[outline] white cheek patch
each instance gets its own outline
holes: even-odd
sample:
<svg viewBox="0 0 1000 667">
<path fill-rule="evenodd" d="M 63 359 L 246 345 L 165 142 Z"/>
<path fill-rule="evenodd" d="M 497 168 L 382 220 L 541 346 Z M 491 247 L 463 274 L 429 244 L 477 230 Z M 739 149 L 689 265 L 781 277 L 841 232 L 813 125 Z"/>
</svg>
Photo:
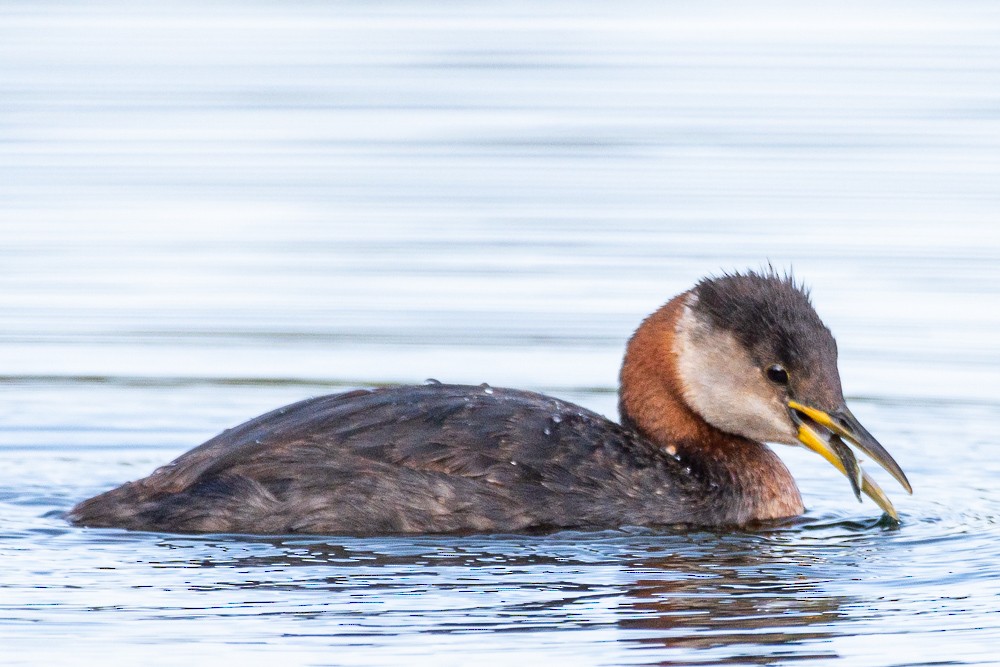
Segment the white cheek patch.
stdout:
<svg viewBox="0 0 1000 667">
<path fill-rule="evenodd" d="M 762 442 L 774 442 L 796 444 L 795 430 L 782 399 L 758 369 L 733 334 L 715 329 L 707 322 L 701 321 L 692 310 L 689 302 L 685 306 L 677 325 L 675 348 L 679 374 L 685 398 L 689 405 L 710 424 L 721 430 Z"/>
</svg>

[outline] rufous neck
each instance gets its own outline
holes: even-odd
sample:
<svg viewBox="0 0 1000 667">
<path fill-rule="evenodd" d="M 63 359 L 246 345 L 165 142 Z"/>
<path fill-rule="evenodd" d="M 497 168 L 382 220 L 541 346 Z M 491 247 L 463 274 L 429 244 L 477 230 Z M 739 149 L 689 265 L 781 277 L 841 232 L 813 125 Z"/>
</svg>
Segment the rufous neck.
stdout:
<svg viewBox="0 0 1000 667">
<path fill-rule="evenodd" d="M 737 436 L 727 434 L 712 426 L 690 408 L 683 397 L 683 387 L 677 371 L 678 365 L 676 346 L 677 324 L 689 294 L 686 292 L 676 297 L 644 320 L 628 343 L 620 375 L 619 406 L 622 422 L 636 429 L 649 439 L 663 446 L 685 443 L 708 443 Z"/>
<path fill-rule="evenodd" d="M 620 377 L 619 404 L 622 424 L 632 428 L 656 445 L 688 462 L 691 468 L 697 470 L 708 488 L 717 485 L 729 495 L 717 501 L 726 507 L 727 518 L 736 523 L 759 519 L 770 519 L 795 515 L 802 512 L 801 498 L 791 475 L 776 454 L 763 444 L 719 429 L 694 412 L 684 398 L 683 385 L 679 375 L 676 344 L 677 326 L 690 292 L 678 296 L 651 315 L 642 323 L 628 343 Z"/>
</svg>

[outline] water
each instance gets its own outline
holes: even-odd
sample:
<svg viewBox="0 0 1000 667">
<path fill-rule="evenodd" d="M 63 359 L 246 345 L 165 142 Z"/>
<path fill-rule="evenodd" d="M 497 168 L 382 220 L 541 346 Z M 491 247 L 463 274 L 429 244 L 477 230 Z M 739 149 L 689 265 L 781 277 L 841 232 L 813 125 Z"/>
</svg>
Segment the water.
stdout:
<svg viewBox="0 0 1000 667">
<path fill-rule="evenodd" d="M 74 3 L 7 2 L 0 6 L 0 634 L 4 664 L 235 662 L 246 664 L 601 664 L 995 664 L 1000 637 L 1000 496 L 995 448 L 1000 397 L 1000 10 L 993 2 L 915 3 L 444 3 Z M 916 488 L 911 498 L 878 474 L 904 520 L 899 528 L 880 522 L 872 503 L 856 504 L 845 480 L 813 454 L 782 447 L 810 509 L 802 521 L 755 533 L 617 531 L 530 536 L 343 538 L 192 537 L 69 528 L 60 514 L 84 497 L 142 475 L 226 427 L 299 398 L 358 386 L 435 379 L 545 390 L 613 417 L 617 366 L 625 339 L 642 316 L 707 273 L 763 265 L 795 268 L 840 342 L 842 376 L 853 410 L 899 460 Z"/>
</svg>

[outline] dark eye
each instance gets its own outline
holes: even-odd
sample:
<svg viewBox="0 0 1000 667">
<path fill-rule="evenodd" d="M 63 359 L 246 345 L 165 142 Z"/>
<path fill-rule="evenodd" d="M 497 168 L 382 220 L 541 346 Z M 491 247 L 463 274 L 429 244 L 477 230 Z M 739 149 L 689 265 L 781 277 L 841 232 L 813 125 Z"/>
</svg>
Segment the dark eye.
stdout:
<svg viewBox="0 0 1000 667">
<path fill-rule="evenodd" d="M 787 371 L 781 365 L 774 365 L 769 367 L 766 372 L 768 379 L 776 384 L 783 385 L 787 385 L 789 380 Z"/>
</svg>

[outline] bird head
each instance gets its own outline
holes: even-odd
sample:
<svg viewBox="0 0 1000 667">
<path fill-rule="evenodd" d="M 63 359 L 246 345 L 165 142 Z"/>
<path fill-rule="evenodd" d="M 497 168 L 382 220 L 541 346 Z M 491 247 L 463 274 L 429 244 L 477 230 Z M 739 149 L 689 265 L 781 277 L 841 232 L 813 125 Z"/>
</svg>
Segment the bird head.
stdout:
<svg viewBox="0 0 1000 667">
<path fill-rule="evenodd" d="M 847 476 L 859 501 L 863 492 L 892 517 L 898 518 L 892 504 L 877 483 L 858 465 L 852 446 L 886 469 L 910 494 L 912 489 L 900 466 L 851 413 L 844 400 L 837 362 L 837 346 L 831 331 L 823 324 L 810 302 L 809 295 L 792 278 L 771 272 L 726 275 L 703 280 L 687 294 L 677 324 L 675 343 L 676 364 L 685 401 L 703 419 L 720 430 L 761 442 L 801 445 L 817 453 Z"/>
</svg>

